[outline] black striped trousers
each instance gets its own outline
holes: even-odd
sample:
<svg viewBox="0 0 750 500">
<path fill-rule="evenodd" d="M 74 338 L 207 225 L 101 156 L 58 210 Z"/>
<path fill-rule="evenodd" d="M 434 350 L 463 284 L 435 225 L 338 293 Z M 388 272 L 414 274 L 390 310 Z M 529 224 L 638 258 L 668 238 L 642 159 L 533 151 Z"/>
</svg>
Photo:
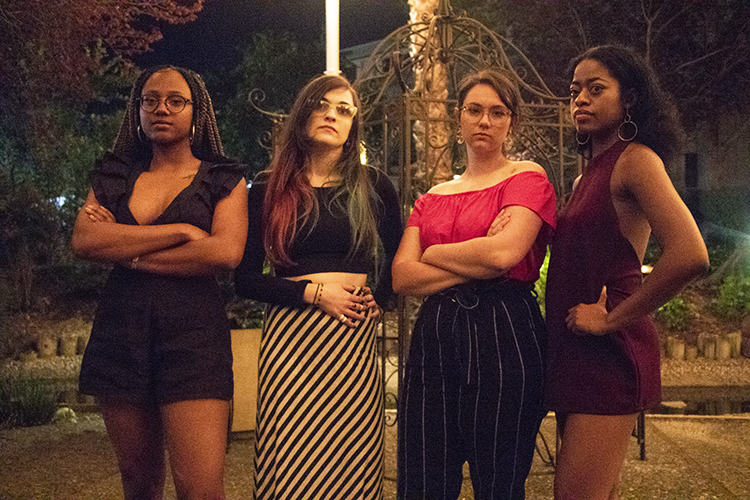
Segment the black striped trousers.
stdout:
<svg viewBox="0 0 750 500">
<path fill-rule="evenodd" d="M 354 500 L 382 498 L 384 437 L 383 420 L 382 379 L 379 375 L 376 354 L 374 321 L 369 318 L 355 328 L 350 328 L 313 306 L 301 308 L 268 306 L 259 360 L 259 384 L 255 470 L 255 499 L 260 500 Z"/>
<path fill-rule="evenodd" d="M 535 298 L 527 287 L 519 283 L 487 280 L 454 287 L 427 297 L 421 307 L 412 335 L 398 417 L 398 498 L 402 500 L 421 499 L 457 499 L 461 488 L 463 463 L 468 461 L 476 499 L 524 499 L 525 481 L 531 466 L 538 429 L 545 414 L 543 398 L 544 364 L 546 340 L 543 321 Z"/>
</svg>

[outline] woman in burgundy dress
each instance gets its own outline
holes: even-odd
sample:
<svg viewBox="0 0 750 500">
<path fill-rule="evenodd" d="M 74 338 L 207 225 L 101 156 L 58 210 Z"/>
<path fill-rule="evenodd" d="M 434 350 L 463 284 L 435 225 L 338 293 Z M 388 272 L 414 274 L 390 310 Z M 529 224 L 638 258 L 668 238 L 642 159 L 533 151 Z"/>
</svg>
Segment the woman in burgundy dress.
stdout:
<svg viewBox="0 0 750 500">
<path fill-rule="evenodd" d="M 513 84 L 497 71 L 487 70 L 465 77 L 458 89 L 459 133 L 467 145 L 467 171 L 459 178 L 436 186 L 417 200 L 392 266 L 394 289 L 401 293 L 425 297 L 413 330 L 399 408 L 398 497 L 404 499 L 457 499 L 461 490 L 463 462 L 469 461 L 475 497 L 486 499 L 522 499 L 525 495 L 525 480 L 531 465 L 538 428 L 546 412 L 543 402 L 545 342 L 544 323 L 532 291 L 555 224 L 555 194 L 542 167 L 530 161 L 511 161 L 505 156 L 506 140 L 518 123 L 518 96 Z M 505 227 L 495 235 L 495 221 Z"/>
<path fill-rule="evenodd" d="M 659 344 L 650 313 L 662 305 L 709 266 L 707 252 L 696 223 L 670 181 L 661 159 L 670 160 L 678 150 L 681 133 L 674 108 L 658 87 L 652 70 L 637 56 L 625 48 L 607 46 L 593 48 L 574 59 L 571 66 L 570 109 L 576 127 L 580 153 L 590 160 L 575 185 L 572 197 L 560 215 L 551 253 L 546 295 L 547 328 L 549 332 L 547 386 L 549 407 L 556 412 L 561 439 L 555 481 L 555 499 L 593 500 L 616 499 L 619 474 L 638 413 L 660 402 Z M 663 251 L 652 272 L 643 282 L 640 269 L 649 239 L 652 233 Z"/>
</svg>

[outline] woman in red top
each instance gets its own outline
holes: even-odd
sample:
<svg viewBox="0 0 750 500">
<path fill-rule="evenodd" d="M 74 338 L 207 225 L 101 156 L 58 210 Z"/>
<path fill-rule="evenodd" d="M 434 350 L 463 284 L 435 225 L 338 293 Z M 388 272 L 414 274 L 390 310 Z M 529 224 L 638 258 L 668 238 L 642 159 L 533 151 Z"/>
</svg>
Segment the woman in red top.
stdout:
<svg viewBox="0 0 750 500">
<path fill-rule="evenodd" d="M 458 90 L 459 133 L 466 142 L 468 158 L 466 171 L 460 178 L 438 185 L 417 200 L 392 266 L 394 291 L 416 296 L 426 296 L 413 330 L 399 413 L 398 498 L 457 498 L 461 488 L 463 463 L 468 460 L 476 498 L 524 499 L 524 483 L 532 462 L 536 434 L 545 412 L 543 404 L 544 324 L 532 290 L 555 224 L 555 194 L 542 167 L 530 161 L 510 161 L 505 154 L 505 143 L 518 121 L 518 95 L 512 83 L 496 71 L 487 70 L 465 77 Z M 506 226 L 494 236 L 487 236 L 496 218 Z M 509 218 L 497 217 L 502 210 Z"/>
<path fill-rule="evenodd" d="M 678 152 L 679 124 L 671 106 L 656 84 L 652 70 L 631 51 L 617 47 L 595 47 L 576 58 L 571 66 L 570 110 L 576 126 L 581 153 L 591 158 L 561 216 L 552 246 L 547 282 L 546 307 L 549 337 L 548 392 L 549 407 L 556 412 L 561 441 L 555 478 L 555 499 L 616 500 L 619 474 L 638 413 L 660 402 L 659 344 L 649 313 L 659 307 L 709 266 L 706 248 L 693 218 L 674 188 L 661 161 Z M 642 282 L 640 269 L 651 233 L 661 246 L 662 254 L 648 278 Z"/>
</svg>

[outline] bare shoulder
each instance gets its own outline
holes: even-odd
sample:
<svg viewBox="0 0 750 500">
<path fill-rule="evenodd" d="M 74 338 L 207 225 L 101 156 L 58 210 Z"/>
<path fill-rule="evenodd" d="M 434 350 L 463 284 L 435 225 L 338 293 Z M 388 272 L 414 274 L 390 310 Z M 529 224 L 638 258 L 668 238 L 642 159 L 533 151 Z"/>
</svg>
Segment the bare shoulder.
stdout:
<svg viewBox="0 0 750 500">
<path fill-rule="evenodd" d="M 438 184 L 429 189 L 428 193 L 433 194 L 451 194 L 462 191 L 462 182 L 460 178 L 458 178 Z"/>
<path fill-rule="evenodd" d="M 517 173 L 526 172 L 535 172 L 547 175 L 543 167 L 537 163 L 532 161 L 513 161 L 511 164 L 513 168 L 513 172 Z"/>
<path fill-rule="evenodd" d="M 660 157 L 651 149 L 644 145 L 636 143 L 631 143 L 622 153 L 615 166 L 615 173 L 619 171 L 623 171 L 635 173 L 644 174 L 651 170 L 656 169 L 661 172 L 665 170 L 664 164 Z"/>
</svg>

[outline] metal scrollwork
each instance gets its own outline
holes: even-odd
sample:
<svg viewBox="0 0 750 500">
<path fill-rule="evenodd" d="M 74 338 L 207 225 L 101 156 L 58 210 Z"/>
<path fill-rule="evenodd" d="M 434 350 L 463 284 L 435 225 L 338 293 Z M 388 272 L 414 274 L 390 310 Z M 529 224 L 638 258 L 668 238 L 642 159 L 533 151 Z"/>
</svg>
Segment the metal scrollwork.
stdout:
<svg viewBox="0 0 750 500">
<path fill-rule="evenodd" d="M 580 169 L 575 152 L 569 145 L 568 135 L 572 126 L 567 110 L 568 98 L 554 95 L 526 56 L 508 39 L 462 13 L 455 13 L 447 0 L 441 0 L 434 16 L 426 16 L 396 30 L 378 44 L 359 72 L 354 85 L 363 104 L 362 118 L 367 144 L 368 163 L 388 174 L 397 184 L 403 205 L 403 214 L 407 217 L 415 199 L 437 182 L 446 180 L 465 167 L 464 147 L 456 143 L 455 92 L 463 75 L 488 67 L 499 69 L 518 86 L 521 96 L 521 115 L 509 154 L 515 158 L 535 160 L 545 168 L 560 200 L 564 200 L 572 179 Z M 419 305 L 403 299 L 397 312 L 398 324 L 384 323 L 381 339 L 385 394 L 386 408 L 396 408 L 398 399 L 393 378 L 401 380 L 411 327 Z M 397 343 L 396 369 L 385 369 L 393 355 L 391 347 Z M 391 426 L 397 418 L 389 409 L 386 419 Z"/>
</svg>

